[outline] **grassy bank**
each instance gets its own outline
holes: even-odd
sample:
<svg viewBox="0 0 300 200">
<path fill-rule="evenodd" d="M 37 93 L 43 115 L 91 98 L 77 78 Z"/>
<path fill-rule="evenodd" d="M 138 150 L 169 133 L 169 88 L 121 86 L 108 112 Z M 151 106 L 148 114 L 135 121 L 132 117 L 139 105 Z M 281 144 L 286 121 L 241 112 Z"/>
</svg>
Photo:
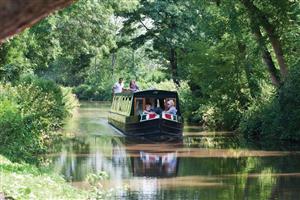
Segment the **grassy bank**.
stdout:
<svg viewBox="0 0 300 200">
<path fill-rule="evenodd" d="M 0 193 L 2 193 L 7 197 L 23 200 L 30 199 L 30 200 L 37 199 L 61 199 L 59 200 L 68 199 L 88 199 L 88 192 L 77 189 L 73 187 L 64 181 L 63 178 L 57 175 L 38 168 L 32 165 L 27 164 L 23 164 L 13 163 L 4 157 L 0 155 Z"/>
</svg>

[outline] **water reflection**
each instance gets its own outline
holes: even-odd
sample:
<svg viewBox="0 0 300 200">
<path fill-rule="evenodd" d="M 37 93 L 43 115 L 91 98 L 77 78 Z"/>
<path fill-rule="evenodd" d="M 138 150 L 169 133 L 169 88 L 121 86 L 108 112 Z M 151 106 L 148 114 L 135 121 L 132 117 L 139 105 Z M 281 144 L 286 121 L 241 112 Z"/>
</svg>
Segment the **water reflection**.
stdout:
<svg viewBox="0 0 300 200">
<path fill-rule="evenodd" d="M 137 176 L 158 177 L 173 177 L 177 175 L 178 161 L 176 153 L 167 153 L 162 155 L 140 151 L 140 156 L 138 157 L 132 157 L 131 160 L 132 168 L 133 172 L 133 176 Z"/>
<path fill-rule="evenodd" d="M 80 187 L 87 187 L 86 176 L 90 173 L 98 173 L 105 170 L 109 175 L 110 179 L 102 183 L 105 188 L 119 187 L 114 197 L 116 199 L 205 199 L 209 200 L 224 199 L 298 199 L 300 193 L 298 189 L 300 185 L 300 156 L 299 145 L 273 145 L 249 144 L 241 138 L 231 133 L 208 133 L 199 131 L 196 127 L 187 127 L 188 135 L 181 141 L 175 141 L 171 143 L 161 143 L 128 139 L 118 136 L 106 123 L 106 113 L 109 105 L 97 104 L 84 104 L 74 119 L 66 126 L 66 131 L 75 135 L 74 139 L 66 140 L 62 143 L 56 145 L 56 153 L 48 155 L 53 161 L 53 169 L 64 175 L 66 179 Z"/>
</svg>

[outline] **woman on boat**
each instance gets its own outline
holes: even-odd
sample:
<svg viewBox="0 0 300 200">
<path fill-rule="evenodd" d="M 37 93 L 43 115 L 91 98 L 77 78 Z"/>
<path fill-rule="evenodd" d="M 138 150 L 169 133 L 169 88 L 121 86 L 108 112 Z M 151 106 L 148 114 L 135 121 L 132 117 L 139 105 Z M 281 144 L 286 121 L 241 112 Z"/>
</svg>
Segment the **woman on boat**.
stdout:
<svg viewBox="0 0 300 200">
<path fill-rule="evenodd" d="M 129 86 L 129 90 L 133 92 L 139 91 L 139 88 L 136 83 L 135 80 L 131 80 Z"/>
<path fill-rule="evenodd" d="M 176 115 L 177 111 L 177 109 L 176 108 L 173 100 L 169 100 L 168 102 L 167 100 L 167 109 L 166 113 L 174 115 Z"/>
</svg>

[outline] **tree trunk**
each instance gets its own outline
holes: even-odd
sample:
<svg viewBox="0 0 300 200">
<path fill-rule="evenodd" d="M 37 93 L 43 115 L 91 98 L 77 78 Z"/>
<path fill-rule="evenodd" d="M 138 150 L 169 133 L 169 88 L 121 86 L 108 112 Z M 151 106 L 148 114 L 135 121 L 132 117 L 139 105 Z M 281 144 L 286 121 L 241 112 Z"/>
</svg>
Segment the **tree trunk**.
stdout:
<svg viewBox="0 0 300 200">
<path fill-rule="evenodd" d="M 253 70 L 251 64 L 247 59 L 246 56 L 246 45 L 241 42 L 238 42 L 238 47 L 240 55 L 239 54 L 240 60 L 245 61 L 243 62 L 244 68 L 244 69 L 246 76 L 247 82 L 249 89 L 251 97 L 254 98 L 259 94 L 260 94 L 260 88 L 256 80 L 257 79 L 252 78 L 253 76 Z"/>
<path fill-rule="evenodd" d="M 277 34 L 276 33 L 275 27 L 271 24 L 265 14 L 256 7 L 251 0 L 241 0 L 242 4 L 246 7 L 249 13 L 254 20 L 258 20 L 259 25 L 257 26 L 261 25 L 264 28 L 271 43 L 276 56 L 277 61 L 280 68 L 280 72 L 282 77 L 282 82 L 285 79 L 288 73 L 288 67 L 284 58 L 284 56 L 281 43 Z"/>
<path fill-rule="evenodd" d="M 263 21 L 262 25 L 264 28 L 272 45 L 273 49 L 275 53 L 278 64 L 280 68 L 280 72 L 283 80 L 285 79 L 288 73 L 288 69 L 284 56 L 282 46 L 277 35 L 275 31 L 275 29 L 269 22 L 266 18 L 267 17 L 263 17 L 262 20 Z"/>
<path fill-rule="evenodd" d="M 176 48 L 171 48 L 170 51 L 169 59 L 170 63 L 171 71 L 172 78 L 174 83 L 178 86 L 180 85 L 178 78 L 178 71 L 177 67 L 178 69 L 177 62 L 177 53 L 175 49 Z"/>
<path fill-rule="evenodd" d="M 262 57 L 263 60 L 267 67 L 268 71 L 270 75 L 271 80 L 274 86 L 279 87 L 280 85 L 280 78 L 278 74 L 278 70 L 276 68 L 270 53 L 265 43 L 264 42 L 263 37 L 261 33 L 260 29 L 258 25 L 252 22 L 251 26 L 252 30 L 253 33 L 257 41 L 259 47 L 261 51 Z"/>
<path fill-rule="evenodd" d="M 6 38 L 15 34 L 25 29 L 26 28 L 31 26 L 40 20 L 45 17 L 50 13 L 60 8 L 66 7 L 75 0 L 0 0 L 0 11 L 1 9 L 0 16 L 0 42 Z"/>
</svg>

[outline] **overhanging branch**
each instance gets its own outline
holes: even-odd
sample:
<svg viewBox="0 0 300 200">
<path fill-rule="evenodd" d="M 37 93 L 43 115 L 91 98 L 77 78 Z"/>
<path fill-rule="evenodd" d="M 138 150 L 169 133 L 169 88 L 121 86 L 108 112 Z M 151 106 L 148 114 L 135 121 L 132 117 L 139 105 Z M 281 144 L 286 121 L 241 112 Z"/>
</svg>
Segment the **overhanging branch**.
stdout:
<svg viewBox="0 0 300 200">
<path fill-rule="evenodd" d="M 20 32 L 26 28 L 32 26 L 40 20 L 56 10 L 67 6 L 71 4 L 75 0 L 1 0 L 0 3 L 0 42 L 9 37 Z"/>
</svg>

